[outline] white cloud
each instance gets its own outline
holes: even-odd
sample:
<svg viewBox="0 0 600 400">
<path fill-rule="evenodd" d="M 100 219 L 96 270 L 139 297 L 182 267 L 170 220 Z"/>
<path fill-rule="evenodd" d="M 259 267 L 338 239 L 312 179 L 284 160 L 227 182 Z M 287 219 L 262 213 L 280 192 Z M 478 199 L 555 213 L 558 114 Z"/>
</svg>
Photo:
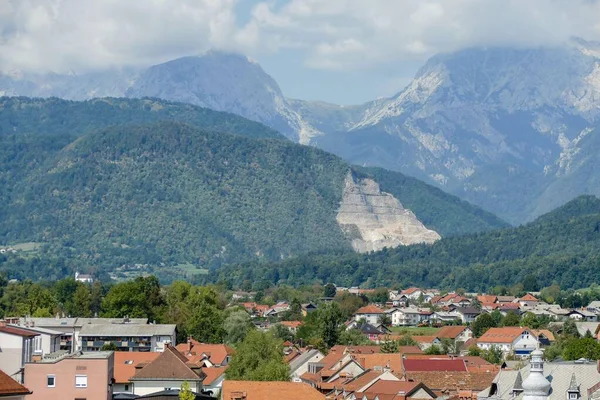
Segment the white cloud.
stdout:
<svg viewBox="0 0 600 400">
<path fill-rule="evenodd" d="M 308 49 L 306 60 L 308 66 L 316 68 L 353 68 L 368 67 L 387 62 L 399 62 L 425 58 L 439 52 L 448 52 L 467 47 L 503 45 L 532 46 L 558 44 L 575 35 L 594 40 L 600 39 L 600 2 L 593 0 L 364 0 L 291 0 L 285 5 L 269 1 L 256 6 L 253 21 L 257 33 L 256 37 L 262 45 L 271 48 L 286 47 L 286 41 L 281 38 L 289 38 L 297 48 L 299 42 Z"/>
<path fill-rule="evenodd" d="M 99 69 L 111 66 L 148 65 L 185 55 L 198 54 L 212 47 L 239 51 L 259 58 L 263 52 L 275 53 L 291 49 L 301 55 L 308 67 L 322 69 L 356 69 L 425 59 L 433 54 L 479 45 L 519 45 L 526 46 L 558 43 L 573 35 L 591 39 L 600 39 L 600 2 L 596 0 L 0 0 L 0 69 L 51 70 L 57 71 Z M 243 8 L 250 14 L 238 19 L 238 4 L 253 2 L 255 6 Z M 237 20 L 245 20 L 241 27 Z"/>
<path fill-rule="evenodd" d="M 211 47 L 229 48 L 235 45 L 236 28 L 234 10 L 236 0 L 85 0 L 0 0 L 0 65 L 2 69 L 16 68 L 30 70 L 50 70 L 61 71 L 141 64 L 145 65 L 179 56 L 202 52 Z"/>
</svg>

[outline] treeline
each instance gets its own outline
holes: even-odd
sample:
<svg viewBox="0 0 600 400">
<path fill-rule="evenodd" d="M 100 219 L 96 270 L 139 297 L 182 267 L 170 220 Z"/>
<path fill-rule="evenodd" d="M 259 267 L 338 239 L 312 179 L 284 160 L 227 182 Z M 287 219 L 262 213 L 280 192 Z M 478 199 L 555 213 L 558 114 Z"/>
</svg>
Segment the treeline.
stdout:
<svg viewBox="0 0 600 400">
<path fill-rule="evenodd" d="M 215 280 L 229 281 L 234 288 L 244 281 L 266 281 L 270 284 L 303 284 L 332 282 L 341 286 L 384 287 L 407 286 L 434 287 L 449 289 L 463 288 L 473 292 L 486 291 L 500 284 L 508 286 L 529 282 L 527 290 L 535 290 L 555 283 L 564 288 L 582 288 L 600 280 L 600 200 L 593 196 L 582 196 L 524 226 L 458 237 L 445 238 L 432 245 L 420 245 L 400 247 L 367 254 L 351 254 L 345 253 L 301 256 L 270 264 L 252 263 L 228 266 L 214 271 L 209 277 Z"/>
</svg>

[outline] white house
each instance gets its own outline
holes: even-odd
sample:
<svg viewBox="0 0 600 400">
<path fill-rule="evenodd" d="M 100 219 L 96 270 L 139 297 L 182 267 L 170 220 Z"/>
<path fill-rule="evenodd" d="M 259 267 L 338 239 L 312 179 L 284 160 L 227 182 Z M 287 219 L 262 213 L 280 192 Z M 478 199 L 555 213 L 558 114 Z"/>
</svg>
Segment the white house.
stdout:
<svg viewBox="0 0 600 400">
<path fill-rule="evenodd" d="M 2 323 L 0 326 L 0 369 L 17 381 L 23 383 L 24 379 L 22 371 L 25 364 L 31 362 L 35 346 L 35 341 L 39 334 L 23 329 Z"/>
<path fill-rule="evenodd" d="M 75 272 L 75 279 L 77 282 L 88 283 L 93 283 L 93 278 L 91 275 L 87 274 L 80 274 L 79 272 Z"/>
<path fill-rule="evenodd" d="M 421 312 L 417 308 L 411 307 L 401 308 L 394 309 L 391 313 L 392 326 L 414 326 L 418 325 L 421 321 Z"/>
<path fill-rule="evenodd" d="M 58 331 L 36 327 L 24 327 L 14 326 L 14 327 L 36 334 L 33 344 L 33 357 L 43 358 L 46 355 L 60 350 L 61 340 L 62 333 Z"/>
<path fill-rule="evenodd" d="M 459 307 L 454 310 L 454 312 L 458 313 L 462 322 L 463 323 L 470 323 L 474 321 L 481 313 L 481 311 L 473 307 Z"/>
<path fill-rule="evenodd" d="M 448 323 L 446 322 L 451 322 L 462 319 L 460 314 L 456 312 L 435 311 L 431 316 L 430 319 L 433 321 L 441 322 Z"/>
<path fill-rule="evenodd" d="M 356 322 L 360 321 L 364 319 L 367 323 L 376 326 L 380 323 L 379 322 L 381 315 L 385 313 L 383 310 L 373 305 L 368 305 L 363 307 L 356 311 L 354 315 L 354 319 Z"/>
<path fill-rule="evenodd" d="M 201 367 L 194 364 L 188 364 L 188 359 L 172 346 L 167 346 L 164 351 L 152 361 L 146 364 L 138 364 L 135 374 L 130 378 L 133 394 L 140 396 L 146 395 L 172 389 L 179 389 L 184 382 L 188 382 L 192 391 L 196 393 L 201 393 L 203 389 L 203 381 L 206 376 L 203 372 Z"/>
<path fill-rule="evenodd" d="M 322 360 L 324 356 L 319 350 L 315 349 L 311 349 L 302 354 L 295 358 L 290 362 L 290 376 L 292 381 L 297 382 L 301 382 L 300 376 L 301 376 L 308 371 L 308 367 L 310 363 L 317 363 Z"/>
<path fill-rule="evenodd" d="M 512 327 L 503 327 L 501 328 L 491 328 L 480 337 L 477 341 L 477 346 L 484 350 L 488 350 L 495 346 L 501 350 L 506 355 L 512 352 L 517 356 L 527 356 L 538 347 L 538 339 L 536 335 L 531 332 L 528 328 Z"/>
<path fill-rule="evenodd" d="M 410 299 L 414 300 L 418 300 L 420 296 L 425 292 L 419 288 L 415 287 L 411 287 L 402 291 L 400 294 L 406 296 Z"/>
</svg>

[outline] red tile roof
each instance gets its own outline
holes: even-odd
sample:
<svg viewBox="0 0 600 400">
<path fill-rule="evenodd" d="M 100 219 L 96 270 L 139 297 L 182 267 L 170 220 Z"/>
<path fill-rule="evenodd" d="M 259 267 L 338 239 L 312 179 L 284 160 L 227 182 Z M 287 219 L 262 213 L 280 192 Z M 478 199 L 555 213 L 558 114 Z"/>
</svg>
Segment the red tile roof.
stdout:
<svg viewBox="0 0 600 400">
<path fill-rule="evenodd" d="M 39 333 L 37 333 L 27 330 L 12 326 L 0 326 L 0 332 L 17 336 L 28 337 L 32 337 L 39 336 Z"/>
<path fill-rule="evenodd" d="M 483 304 L 486 303 L 496 303 L 498 299 L 497 296 L 493 295 L 479 295 L 481 296 L 477 296 L 477 300 L 481 303 Z"/>
<path fill-rule="evenodd" d="M 209 344 L 201 343 L 191 338 L 188 342 L 178 344 L 176 347 L 178 351 L 187 357 L 189 361 L 194 363 L 202 360 L 206 355 L 211 363 L 218 365 L 222 365 L 225 361 L 228 355 L 234 354 L 235 350 L 225 344 Z"/>
<path fill-rule="evenodd" d="M 443 338 L 456 339 L 466 328 L 467 330 L 467 326 L 443 326 L 436 334 L 436 336 L 441 339 Z"/>
<path fill-rule="evenodd" d="M 336 354 L 355 354 L 360 353 L 367 354 L 380 353 L 381 351 L 379 345 L 359 345 L 355 346 L 341 345 L 335 345 L 330 349 L 329 354 L 333 353 Z"/>
<path fill-rule="evenodd" d="M 151 362 L 142 366 L 141 368 L 137 368 L 135 374 L 130 380 L 163 380 L 167 379 L 188 380 L 201 380 L 204 376 L 200 367 L 189 363 L 188 359 L 174 347 L 168 345 L 163 352 Z"/>
<path fill-rule="evenodd" d="M 499 328 L 491 328 L 486 331 L 477 341 L 479 343 L 512 343 L 525 331 L 529 331 L 529 328 L 513 327 L 503 327 Z"/>
<path fill-rule="evenodd" d="M 31 394 L 31 391 L 24 386 L 20 384 L 5 373 L 0 369 L 0 396 L 4 397 L 5 396 L 11 396 L 26 395 Z"/>
<path fill-rule="evenodd" d="M 438 336 L 413 336 L 412 338 L 415 342 L 420 343 L 433 343 L 437 337 Z"/>
<path fill-rule="evenodd" d="M 218 378 L 223 375 L 228 366 L 224 366 L 226 367 L 217 367 L 203 368 L 202 370 L 203 372 L 206 376 L 202 383 L 205 385 L 209 385 L 213 383 Z"/>
<path fill-rule="evenodd" d="M 538 301 L 538 299 L 532 295 L 528 293 L 529 294 L 527 294 L 519 299 L 521 301 Z"/>
<path fill-rule="evenodd" d="M 415 293 L 416 291 L 420 291 L 421 289 L 416 287 L 413 287 L 406 289 L 402 291 L 401 290 L 401 294 L 405 294 L 407 295 Z"/>
<path fill-rule="evenodd" d="M 246 381 L 240 381 L 224 380 L 222 388 L 221 400 L 237 400 L 241 399 L 248 400 L 272 400 L 275 394 L 279 399 L 293 400 L 324 400 L 325 396 L 309 385 L 304 383 L 286 382 L 268 382 Z"/>
<path fill-rule="evenodd" d="M 416 382 L 400 381 L 385 380 L 381 379 L 366 389 L 364 393 L 374 394 L 395 395 L 401 392 L 409 393 L 411 391 L 420 383 Z"/>
<path fill-rule="evenodd" d="M 363 354 L 355 355 L 354 357 L 364 369 L 374 369 L 379 366 L 381 370 L 386 368 L 390 369 L 391 372 L 395 374 L 403 374 L 402 359 L 402 355 L 399 353 L 392 353 L 388 354 L 382 353 L 375 354 Z"/>
<path fill-rule="evenodd" d="M 355 314 L 380 314 L 384 313 L 384 311 L 374 305 L 369 305 L 362 307 L 355 312 Z"/>
<path fill-rule="evenodd" d="M 281 321 L 280 324 L 287 327 L 291 329 L 295 329 L 301 326 L 304 323 L 301 321 Z"/>
<path fill-rule="evenodd" d="M 411 379 L 417 382 L 422 382 L 429 388 L 437 392 L 443 391 L 444 393 L 455 394 L 460 390 L 468 390 L 481 391 L 490 386 L 498 373 L 494 372 L 488 373 L 450 372 L 413 372 L 406 375 L 406 379 Z"/>
<path fill-rule="evenodd" d="M 410 372 L 444 371 L 455 371 L 457 372 L 461 371 L 466 372 L 467 368 L 464 361 L 459 359 L 418 359 L 408 358 L 404 360 L 404 369 L 407 373 Z"/>
<path fill-rule="evenodd" d="M 142 363 L 149 363 L 157 358 L 161 354 L 157 352 L 140 352 L 114 351 L 114 378 L 116 383 L 128 383 L 130 378 L 136 373 L 136 365 Z"/>
<path fill-rule="evenodd" d="M 402 354 L 423 354 L 423 351 L 417 346 L 399 346 L 399 353 Z"/>
</svg>

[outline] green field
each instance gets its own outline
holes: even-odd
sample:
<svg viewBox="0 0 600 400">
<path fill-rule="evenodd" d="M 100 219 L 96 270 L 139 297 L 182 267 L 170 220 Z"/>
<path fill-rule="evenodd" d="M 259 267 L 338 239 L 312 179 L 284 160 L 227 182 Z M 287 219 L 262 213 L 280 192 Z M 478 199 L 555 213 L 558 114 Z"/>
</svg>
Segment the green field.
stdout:
<svg viewBox="0 0 600 400">
<path fill-rule="evenodd" d="M 422 336 L 435 336 L 439 330 L 439 328 L 431 327 L 390 327 L 393 334 L 399 335 Z"/>
<path fill-rule="evenodd" d="M 204 275 L 208 274 L 209 270 L 207 269 L 201 268 L 195 265 L 191 264 L 179 264 L 174 267 L 181 270 L 186 274 L 191 275 Z"/>
<path fill-rule="evenodd" d="M 20 243 L 11 245 L 3 246 L 3 248 L 7 248 L 10 247 L 18 251 L 31 252 L 36 251 L 41 247 L 42 243 L 32 242 L 26 242 L 24 243 Z"/>
</svg>

